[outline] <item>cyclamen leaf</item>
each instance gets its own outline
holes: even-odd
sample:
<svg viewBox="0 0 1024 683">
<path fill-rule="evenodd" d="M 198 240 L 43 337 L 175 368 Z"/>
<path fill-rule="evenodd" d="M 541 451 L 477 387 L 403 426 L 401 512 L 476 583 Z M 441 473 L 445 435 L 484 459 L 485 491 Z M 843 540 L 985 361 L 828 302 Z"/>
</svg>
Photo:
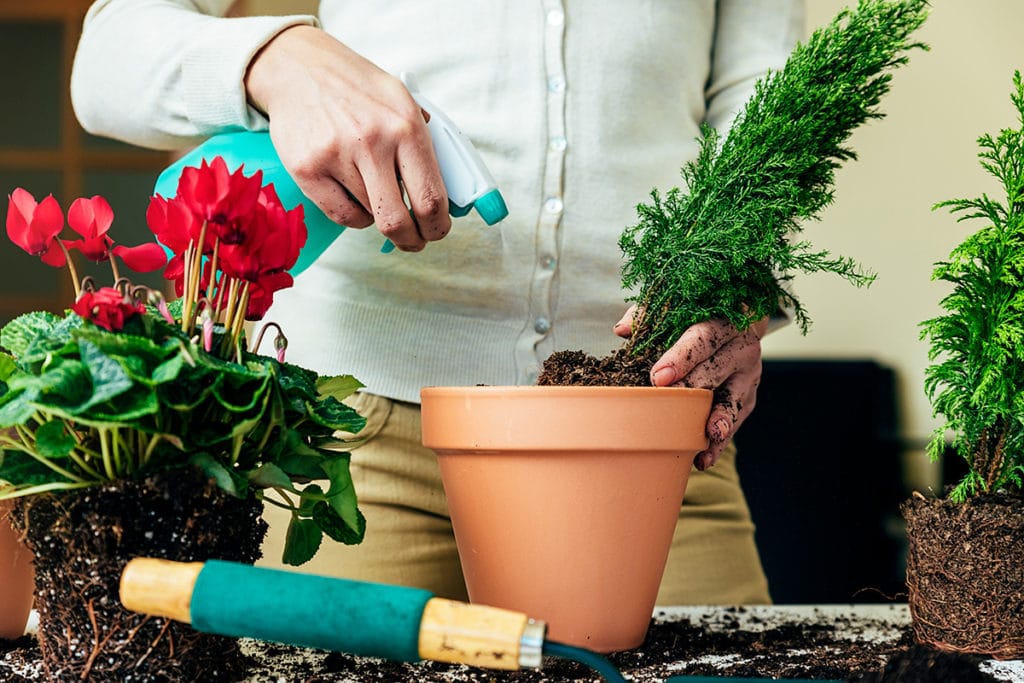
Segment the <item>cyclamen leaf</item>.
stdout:
<svg viewBox="0 0 1024 683">
<path fill-rule="evenodd" d="M 77 330 L 74 335 L 75 339 L 87 341 L 106 355 L 133 359 L 152 365 L 158 364 L 175 351 L 176 347 L 166 347 L 158 344 L 148 338 L 127 334 L 123 332 L 111 332 L 95 326 L 88 326 Z"/>
<path fill-rule="evenodd" d="M 364 538 L 366 525 L 366 521 L 361 511 L 355 509 L 355 523 L 350 525 L 342 519 L 334 508 L 324 502 L 319 502 L 314 505 L 313 512 L 313 521 L 317 523 L 324 533 L 334 540 L 349 545 L 359 544 Z"/>
<path fill-rule="evenodd" d="M 20 451 L 8 450 L 0 452 L 0 481 L 10 482 L 20 488 L 57 482 L 68 482 L 71 481 L 42 464 L 34 458 Z"/>
<path fill-rule="evenodd" d="M 291 479 L 283 469 L 273 463 L 265 463 L 257 469 L 249 473 L 247 478 L 250 485 L 260 488 L 282 488 L 288 490 L 294 490 Z"/>
<path fill-rule="evenodd" d="M 48 338 L 56 325 L 61 321 L 60 317 L 48 312 L 30 312 L 17 317 L 6 325 L 0 331 L 0 346 L 4 347 L 16 358 L 22 356 L 36 338 Z"/>
<path fill-rule="evenodd" d="M 46 336 L 36 337 L 18 360 L 24 366 L 41 363 L 55 356 L 74 357 L 78 352 L 78 347 L 73 338 L 74 332 L 82 327 L 82 318 L 72 314 L 62 320 L 52 328 Z"/>
<path fill-rule="evenodd" d="M 334 430 L 340 430 L 355 434 L 364 428 L 366 424 L 366 419 L 358 414 L 353 408 L 337 400 L 330 395 L 313 404 L 308 404 L 309 415 L 316 423 Z"/>
<path fill-rule="evenodd" d="M 293 516 L 287 530 L 282 560 L 286 565 L 299 566 L 310 560 L 316 553 L 321 545 L 323 533 L 320 526 L 314 521 Z"/>
<path fill-rule="evenodd" d="M 74 437 L 67 431 L 63 422 L 55 420 L 51 420 L 41 425 L 35 432 L 36 446 L 40 455 L 47 458 L 53 459 L 66 458 L 74 447 L 76 443 Z"/>
<path fill-rule="evenodd" d="M 346 454 L 342 456 L 325 457 L 321 465 L 330 480 L 330 486 L 327 492 L 327 501 L 332 509 L 341 517 L 349 528 L 355 530 L 358 526 L 358 514 L 356 493 L 351 477 L 349 466 L 350 457 Z"/>
<path fill-rule="evenodd" d="M 246 479 L 230 470 L 222 463 L 208 453 L 203 452 L 192 456 L 189 461 L 215 482 L 217 486 L 229 494 L 238 498 L 245 498 L 248 488 Z"/>
<path fill-rule="evenodd" d="M 87 368 L 92 382 L 92 395 L 86 403 L 79 408 L 77 412 L 84 412 L 92 407 L 110 400 L 135 386 L 125 369 L 118 362 L 107 355 L 91 342 L 83 339 L 80 343 L 81 357 Z"/>
<path fill-rule="evenodd" d="M 316 383 L 316 388 L 319 393 L 324 396 L 329 396 L 339 401 L 343 400 L 365 386 L 365 385 L 351 375 L 341 375 L 343 376 L 325 377 L 319 378 Z"/>
<path fill-rule="evenodd" d="M 44 373 L 38 375 L 24 374 L 11 378 L 10 385 L 11 389 L 30 388 L 35 390 L 32 400 L 40 406 L 59 408 L 77 412 L 78 408 L 92 395 L 93 387 L 88 368 L 82 361 L 75 359 L 57 358 Z"/>
<path fill-rule="evenodd" d="M 38 388 L 32 387 L 20 391 L 8 390 L 3 398 L 3 402 L 0 406 L 0 429 L 12 427 L 24 424 L 30 420 L 37 410 L 34 402 L 38 395 Z"/>
<path fill-rule="evenodd" d="M 311 455 L 293 452 L 280 455 L 275 458 L 278 465 L 292 478 L 306 481 L 326 478 L 326 473 L 320 465 L 321 457 L 315 452 Z"/>
<path fill-rule="evenodd" d="M 4 353 L 0 353 L 0 382 L 5 382 L 17 369 L 17 365 L 12 357 Z"/>
</svg>

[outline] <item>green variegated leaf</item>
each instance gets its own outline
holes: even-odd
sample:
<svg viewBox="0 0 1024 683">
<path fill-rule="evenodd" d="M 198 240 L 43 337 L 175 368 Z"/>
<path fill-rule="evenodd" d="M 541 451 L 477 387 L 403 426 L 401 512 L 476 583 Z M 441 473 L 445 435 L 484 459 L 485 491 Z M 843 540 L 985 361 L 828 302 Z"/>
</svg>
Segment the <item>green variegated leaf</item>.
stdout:
<svg viewBox="0 0 1024 683">
<path fill-rule="evenodd" d="M 84 412 L 95 406 L 109 401 L 115 397 L 132 389 L 135 385 L 122 365 L 104 353 L 101 349 L 91 342 L 83 339 L 80 343 L 81 357 L 89 372 L 92 382 L 92 396 L 80 407 L 78 412 Z"/>
<path fill-rule="evenodd" d="M 357 499 L 349 468 L 350 456 L 346 455 L 334 455 L 325 457 L 321 466 L 326 473 L 330 482 L 330 486 L 327 492 L 327 501 L 331 507 L 344 521 L 349 528 L 357 529 L 358 519 Z"/>
<path fill-rule="evenodd" d="M 307 562 L 315 555 L 321 544 L 323 533 L 320 526 L 314 521 L 293 516 L 287 530 L 282 560 L 286 565 L 299 566 Z"/>
<path fill-rule="evenodd" d="M 328 396 L 318 402 L 307 404 L 309 415 L 315 422 L 332 430 L 344 431 L 354 434 L 365 428 L 366 419 L 361 416 L 351 407 L 331 397 Z"/>
<path fill-rule="evenodd" d="M 322 377 L 317 380 L 316 387 L 319 393 L 324 396 L 329 396 L 339 401 L 343 400 L 365 386 L 358 380 L 350 375 L 343 375 L 331 377 Z"/>
<path fill-rule="evenodd" d="M 17 371 L 17 365 L 12 357 L 5 353 L 0 352 L 0 382 L 4 382 Z"/>
<path fill-rule="evenodd" d="M 0 400 L 0 429 L 26 424 L 36 412 L 35 400 L 38 396 L 38 388 L 33 387 L 18 391 L 8 390 Z"/>
<path fill-rule="evenodd" d="M 21 357 L 36 338 L 47 338 L 52 332 L 54 327 L 61 321 L 60 317 L 48 312 L 30 312 L 17 317 L 6 325 L 0 331 L 0 346 L 6 349 L 16 358 Z"/>
<path fill-rule="evenodd" d="M 245 498 L 248 490 L 248 482 L 244 477 L 236 473 L 208 453 L 203 452 L 194 455 L 189 459 L 189 463 L 196 466 L 216 483 L 218 487 L 233 496 L 240 498 Z"/>
<path fill-rule="evenodd" d="M 185 365 L 185 359 L 179 351 L 160 364 L 153 372 L 151 376 L 151 380 L 154 385 L 171 383 L 178 377 Z"/>
<path fill-rule="evenodd" d="M 80 342 L 87 341 L 95 348 L 100 349 L 105 355 L 136 359 L 139 363 L 155 365 L 163 361 L 173 350 L 144 337 L 127 334 L 123 332 L 111 332 L 96 326 L 84 326 L 73 334 Z"/>
<path fill-rule="evenodd" d="M 36 446 L 38 453 L 44 457 L 52 459 L 66 458 L 75 446 L 76 442 L 74 437 L 68 432 L 63 421 L 51 420 L 41 425 L 35 432 Z"/>
<path fill-rule="evenodd" d="M 72 483 L 69 479 L 57 473 L 29 455 L 20 451 L 8 450 L 0 452 L 0 481 L 8 482 L 20 488 L 57 482 Z"/>
<path fill-rule="evenodd" d="M 317 502 L 313 508 L 313 520 L 330 538 L 347 545 L 359 544 L 364 538 L 366 525 L 366 521 L 361 511 L 355 509 L 355 523 L 351 525 L 342 518 L 333 507 L 324 502 Z"/>
<path fill-rule="evenodd" d="M 285 471 L 280 467 L 272 463 L 265 463 L 257 469 L 249 472 L 247 478 L 250 485 L 259 488 L 281 488 L 287 490 L 294 490 L 291 479 Z"/>
</svg>

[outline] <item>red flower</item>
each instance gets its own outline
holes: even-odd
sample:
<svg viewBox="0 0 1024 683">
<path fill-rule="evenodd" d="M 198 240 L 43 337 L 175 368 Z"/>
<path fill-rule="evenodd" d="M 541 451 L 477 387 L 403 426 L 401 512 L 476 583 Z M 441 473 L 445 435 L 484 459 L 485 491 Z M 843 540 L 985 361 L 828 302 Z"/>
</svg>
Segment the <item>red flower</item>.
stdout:
<svg viewBox="0 0 1024 683">
<path fill-rule="evenodd" d="M 134 315 L 144 313 L 145 309 L 144 305 L 135 303 L 128 298 L 120 291 L 111 287 L 105 287 L 95 291 L 84 291 L 72 307 L 73 311 L 83 318 L 110 331 L 118 331 L 122 329 L 126 321 Z"/>
<path fill-rule="evenodd" d="M 65 240 L 64 244 L 69 249 L 79 250 L 87 259 L 96 262 L 106 261 L 109 257 L 109 248 L 114 242 L 107 234 L 114 219 L 113 211 L 106 199 L 97 195 L 89 199 L 83 198 L 75 199 L 68 211 L 68 225 L 84 239 L 78 240 Z"/>
<path fill-rule="evenodd" d="M 168 263 L 166 252 L 160 245 L 151 242 L 132 247 L 118 245 L 113 247 L 112 253 L 122 259 L 125 265 L 132 270 L 139 273 L 155 271 Z"/>
<path fill-rule="evenodd" d="M 267 275 L 287 270 L 297 261 L 300 249 L 304 246 L 307 236 L 302 205 L 285 211 L 271 184 L 261 192 L 260 201 L 248 222 L 245 240 L 235 244 L 221 245 L 222 270 L 229 275 L 253 283 Z"/>
<path fill-rule="evenodd" d="M 9 208 L 6 219 L 7 234 L 11 241 L 33 256 L 39 256 L 43 262 L 50 266 L 61 267 L 66 263 L 65 254 L 58 244 L 56 237 L 64 227 L 64 216 L 57 201 L 50 194 L 38 205 L 32 194 L 21 188 L 16 188 L 9 196 Z"/>
<path fill-rule="evenodd" d="M 258 171 L 251 177 L 244 176 L 241 166 L 233 173 L 229 173 L 224 159 L 218 155 L 208 164 L 204 158 L 199 167 L 187 167 L 183 169 L 178 184 L 177 195 L 194 214 L 210 224 L 210 228 L 217 236 L 221 236 L 221 230 L 236 220 L 249 214 L 256 205 L 262 184 L 262 171 Z"/>
<path fill-rule="evenodd" d="M 266 314 L 273 302 L 273 296 L 276 291 L 291 287 L 294 281 L 292 276 L 286 272 L 278 272 L 263 276 L 257 281 L 250 283 L 250 296 L 245 317 L 249 321 L 261 320 Z"/>
<path fill-rule="evenodd" d="M 164 273 L 166 279 L 174 282 L 176 292 L 179 296 L 183 293 L 184 266 L 184 254 L 191 242 L 198 240 L 201 232 L 202 221 L 192 213 L 184 202 L 176 199 L 168 200 L 156 194 L 150 200 L 146 215 L 147 224 L 159 242 L 168 248 L 174 255 L 168 263 Z M 213 236 L 208 234 L 203 253 L 211 253 L 213 246 Z"/>
</svg>

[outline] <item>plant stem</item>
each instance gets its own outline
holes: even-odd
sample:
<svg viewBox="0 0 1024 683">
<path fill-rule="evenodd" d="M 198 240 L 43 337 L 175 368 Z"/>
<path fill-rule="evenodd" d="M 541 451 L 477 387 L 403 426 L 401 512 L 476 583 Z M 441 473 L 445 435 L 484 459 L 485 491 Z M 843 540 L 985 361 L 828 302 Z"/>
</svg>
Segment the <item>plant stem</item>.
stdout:
<svg viewBox="0 0 1024 683">
<path fill-rule="evenodd" d="M 63 243 L 59 239 L 55 240 L 65 255 L 66 261 L 72 280 L 75 293 L 75 300 L 77 301 L 81 293 L 81 289 L 79 277 L 70 253 Z"/>
<path fill-rule="evenodd" d="M 74 482 L 80 483 L 85 481 L 83 478 L 61 467 L 48 458 L 38 455 L 30 445 L 31 441 L 31 434 L 29 434 L 23 425 L 15 425 L 20 437 L 25 445 L 17 446 L 16 449 L 27 454 L 31 457 L 50 469 Z"/>
<path fill-rule="evenodd" d="M 104 470 L 109 480 L 113 481 L 117 479 L 113 466 L 110 453 L 110 447 L 107 430 L 106 428 L 98 428 L 99 439 L 101 446 L 102 459 L 104 466 Z"/>
</svg>

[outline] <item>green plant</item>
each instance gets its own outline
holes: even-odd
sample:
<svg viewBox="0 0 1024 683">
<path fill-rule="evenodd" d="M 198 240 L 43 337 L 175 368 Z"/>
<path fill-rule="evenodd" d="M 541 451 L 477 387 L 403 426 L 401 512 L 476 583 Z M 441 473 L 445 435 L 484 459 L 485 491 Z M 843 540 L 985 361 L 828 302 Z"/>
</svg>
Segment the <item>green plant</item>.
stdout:
<svg viewBox="0 0 1024 683">
<path fill-rule="evenodd" d="M 663 197 L 654 190 L 651 203 L 638 206 L 639 223 L 625 230 L 619 243 L 624 252 L 623 287 L 634 291 L 639 313 L 628 347 L 634 355 L 650 349 L 665 351 L 692 324 L 711 319 L 727 320 L 741 330 L 783 306 L 790 307 L 804 332 L 809 321 L 798 299 L 784 287 L 796 272 L 833 272 L 859 286 L 874 279 L 848 258 L 832 258 L 827 251 L 813 251 L 809 242 L 795 240 L 802 230 L 802 220 L 816 219 L 833 198 L 834 169 L 856 155 L 845 143 L 855 126 L 882 115 L 876 106 L 890 88 L 890 70 L 907 62 L 905 51 L 927 47 L 908 38 L 926 20 L 926 0 L 860 0 L 856 10 L 846 10 L 795 48 L 783 69 L 762 79 L 724 140 L 712 129 L 705 126 L 698 157 L 681 169 L 687 190 L 672 189 Z"/>
<path fill-rule="evenodd" d="M 1014 75 L 1011 99 L 1017 111 L 1019 128 L 1004 129 L 995 137 L 985 133 L 979 139 L 981 167 L 1000 182 L 1005 197 L 1001 202 L 984 194 L 977 198 L 943 201 L 934 208 L 946 207 L 961 220 L 979 219 L 988 223 L 955 247 L 946 261 L 937 262 L 931 279 L 951 283 L 954 289 L 940 301 L 946 313 L 922 323 L 922 339 L 928 339 L 931 364 L 926 371 L 925 387 L 936 415 L 942 415 L 946 421 L 934 434 L 928 450 L 934 460 L 946 450 L 946 432 L 953 433 L 952 450 L 965 460 L 970 470 L 949 496 L 959 503 L 972 496 L 1014 486 L 1020 489 L 1024 472 L 1024 334 L 1024 81 L 1019 71 Z"/>
<path fill-rule="evenodd" d="M 252 495 L 292 511 L 283 560 L 299 565 L 314 555 L 324 535 L 345 543 L 359 543 L 365 529 L 349 473 L 348 441 L 366 422 L 341 400 L 363 386 L 350 376 L 326 377 L 283 361 L 286 343 L 278 328 L 275 358 L 248 351 L 244 321 L 261 319 L 276 291 L 292 284 L 287 270 L 295 262 L 306 235 L 301 208 L 285 211 L 271 186 L 262 187 L 260 175 L 229 174 L 222 158 L 207 165 L 183 170 L 176 199 L 152 198 L 146 219 L 152 230 L 173 255 L 164 273 L 181 297 L 168 306 L 160 293 L 131 283 L 117 272 L 118 258 L 135 270 L 156 270 L 168 261 L 157 243 L 131 248 L 119 246 L 107 235 L 114 214 L 103 197 L 76 200 L 67 212 L 68 223 L 81 239 L 59 240 L 65 219 L 53 196 L 39 202 L 19 188 L 10 197 L 6 231 L 13 242 L 51 266 L 69 265 L 77 294 L 74 306 L 63 315 L 32 311 L 12 320 L 0 333 L 0 395 L 0 499 L 77 489 L 179 467 L 199 467 L 228 493 L 243 498 Z M 115 286 L 96 289 L 89 278 L 79 283 L 71 254 L 75 250 L 90 260 L 111 262 Z M 326 492 L 316 480 L 329 482 Z"/>
</svg>

